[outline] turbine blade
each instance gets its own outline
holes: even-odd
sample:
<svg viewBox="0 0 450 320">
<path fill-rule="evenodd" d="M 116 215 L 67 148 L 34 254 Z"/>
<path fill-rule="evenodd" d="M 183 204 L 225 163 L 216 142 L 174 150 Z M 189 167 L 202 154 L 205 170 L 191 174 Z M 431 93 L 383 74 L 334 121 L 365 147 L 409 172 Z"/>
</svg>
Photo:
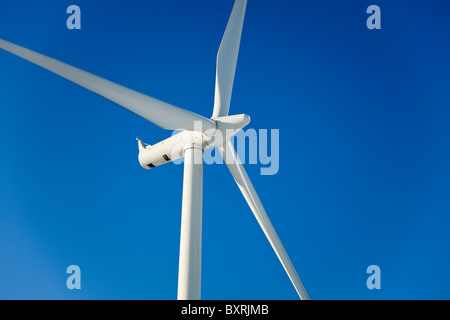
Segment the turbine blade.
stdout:
<svg viewBox="0 0 450 320">
<path fill-rule="evenodd" d="M 279 259 L 301 299 L 309 300 L 309 296 L 304 287 L 302 282 L 299 277 L 294 266 L 291 261 L 269 218 L 251 182 L 230 141 L 218 148 L 230 171 L 259 224 Z"/>
<path fill-rule="evenodd" d="M 236 0 L 234 5 L 217 55 L 216 72 L 215 97 L 213 114 L 212 118 L 227 116 L 229 111 L 237 61 L 245 13 L 247 2 L 247 0 Z"/>
<path fill-rule="evenodd" d="M 211 120 L 205 118 L 192 112 L 172 105 L 138 92 L 92 74 L 59 61 L 1 39 L 0 40 L 0 48 L 42 67 L 71 81 L 112 101 L 164 129 L 173 130 L 179 129 L 194 130 L 200 126 L 194 126 L 194 121 L 199 121 L 202 125 L 202 130 L 215 129 L 215 123 Z"/>
</svg>

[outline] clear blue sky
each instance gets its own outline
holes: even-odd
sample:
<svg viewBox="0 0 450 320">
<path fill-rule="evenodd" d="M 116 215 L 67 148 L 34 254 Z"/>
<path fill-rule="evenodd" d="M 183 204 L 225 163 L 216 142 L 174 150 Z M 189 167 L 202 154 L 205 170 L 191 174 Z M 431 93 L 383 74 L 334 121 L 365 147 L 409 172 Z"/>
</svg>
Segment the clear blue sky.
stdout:
<svg viewBox="0 0 450 320">
<path fill-rule="evenodd" d="M 274 176 L 260 176 L 261 165 L 245 165 L 257 191 L 312 299 L 450 299 L 450 22 L 450 4 L 444 1 L 341 1 L 249 0 L 230 112 L 250 114 L 252 129 L 280 129 L 280 171 Z M 136 136 L 153 145 L 171 134 L 113 103 L 13 55 L 0 50 L 0 299 L 176 299 L 183 166 L 168 164 L 146 172 L 138 165 Z M 214 98 L 215 57 L 234 1 L 230 0 L 210 1 L 19 1 L 0 1 L 0 37 L 155 97 L 210 117 Z M 297 299 L 297 294 L 224 164 L 204 167 L 202 297 L 206 299 Z M 82 30 L 66 29 L 66 7 L 77 3 L 82 11 Z M 81 290 L 67 290 L 65 269 L 72 263 L 81 267 Z M 366 8 L 373 3 L 381 6 L 381 30 L 366 29 Z M 368 290 L 366 267 L 376 264 L 381 268 L 381 290 Z"/>
</svg>

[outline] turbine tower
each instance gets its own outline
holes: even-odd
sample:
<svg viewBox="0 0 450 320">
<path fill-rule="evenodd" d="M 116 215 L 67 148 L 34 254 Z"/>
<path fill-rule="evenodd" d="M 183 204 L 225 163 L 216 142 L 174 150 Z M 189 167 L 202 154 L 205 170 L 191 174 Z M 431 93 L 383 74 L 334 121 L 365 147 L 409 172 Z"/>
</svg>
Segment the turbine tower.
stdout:
<svg viewBox="0 0 450 320">
<path fill-rule="evenodd" d="M 152 146 L 146 145 L 138 139 L 139 154 L 138 158 L 142 167 L 149 169 L 180 158 L 184 156 L 184 172 L 183 183 L 178 285 L 178 300 L 196 300 L 201 298 L 201 260 L 202 226 L 203 153 L 206 148 L 217 147 L 254 215 L 280 261 L 301 299 L 309 299 L 308 295 L 251 182 L 230 140 L 229 130 L 235 133 L 245 127 L 251 121 L 248 115 L 229 115 L 229 109 L 247 1 L 248 0 L 236 0 L 233 7 L 217 56 L 215 93 L 213 114 L 210 119 L 135 91 L 64 63 L 1 39 L 0 48 L 42 67 L 108 99 L 164 129 L 171 130 L 181 130 L 181 132 Z"/>
</svg>

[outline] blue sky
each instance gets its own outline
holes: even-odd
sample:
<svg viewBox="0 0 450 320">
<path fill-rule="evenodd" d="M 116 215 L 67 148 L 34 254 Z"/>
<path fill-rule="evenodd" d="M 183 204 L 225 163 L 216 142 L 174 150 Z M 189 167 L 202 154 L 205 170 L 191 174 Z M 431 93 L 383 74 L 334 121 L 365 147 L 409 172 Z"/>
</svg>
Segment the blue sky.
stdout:
<svg viewBox="0 0 450 320">
<path fill-rule="evenodd" d="M 312 299 L 450 299 L 450 94 L 449 4 L 441 1 L 339 1 L 249 0 L 230 110 L 230 114 L 247 113 L 252 117 L 251 129 L 280 129 L 280 171 L 274 176 L 260 176 L 261 165 L 245 165 L 250 178 Z M 66 80 L 6 52 L 0 50 L 0 299 L 176 299 L 183 167 L 171 163 L 146 172 L 138 165 L 136 136 L 152 144 L 172 135 L 134 114 Z M 215 57 L 234 1 L 49 1 L 1 1 L 0 6 L 0 37 L 149 95 L 209 117 L 212 113 L 214 97 Z M 297 299 L 297 294 L 224 164 L 204 166 L 202 299 Z M 66 7 L 77 3 L 82 11 L 82 30 L 66 29 Z M 81 268 L 81 290 L 67 290 L 65 269 L 73 263 Z M 373 3 L 381 7 L 381 30 L 366 29 L 366 8 Z M 381 290 L 368 290 L 366 267 L 377 264 L 381 270 Z"/>
</svg>

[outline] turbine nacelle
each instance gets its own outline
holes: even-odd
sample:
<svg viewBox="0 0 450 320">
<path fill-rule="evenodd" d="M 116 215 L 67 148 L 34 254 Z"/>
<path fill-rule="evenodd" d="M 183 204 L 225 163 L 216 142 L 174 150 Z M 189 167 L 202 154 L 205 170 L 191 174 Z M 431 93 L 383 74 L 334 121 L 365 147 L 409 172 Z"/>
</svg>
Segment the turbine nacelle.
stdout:
<svg viewBox="0 0 450 320">
<path fill-rule="evenodd" d="M 139 154 L 138 156 L 139 162 L 144 169 L 150 169 L 175 160 L 183 158 L 185 149 L 195 141 L 202 146 L 202 150 L 216 146 L 221 146 L 236 133 L 250 123 L 250 116 L 243 114 L 229 116 L 219 117 L 212 119 L 216 124 L 216 129 L 211 129 L 203 130 L 201 122 L 194 124 L 195 131 L 182 131 L 154 145 L 145 145 L 141 140 L 137 138 L 138 142 Z"/>
<path fill-rule="evenodd" d="M 139 162 L 144 169 L 150 169 L 180 158 L 183 157 L 184 151 L 184 147 L 187 143 L 191 136 L 192 131 L 182 131 L 154 145 L 149 145 L 145 146 L 141 140 L 137 138 L 138 142 L 139 151 L 138 158 Z"/>
</svg>

